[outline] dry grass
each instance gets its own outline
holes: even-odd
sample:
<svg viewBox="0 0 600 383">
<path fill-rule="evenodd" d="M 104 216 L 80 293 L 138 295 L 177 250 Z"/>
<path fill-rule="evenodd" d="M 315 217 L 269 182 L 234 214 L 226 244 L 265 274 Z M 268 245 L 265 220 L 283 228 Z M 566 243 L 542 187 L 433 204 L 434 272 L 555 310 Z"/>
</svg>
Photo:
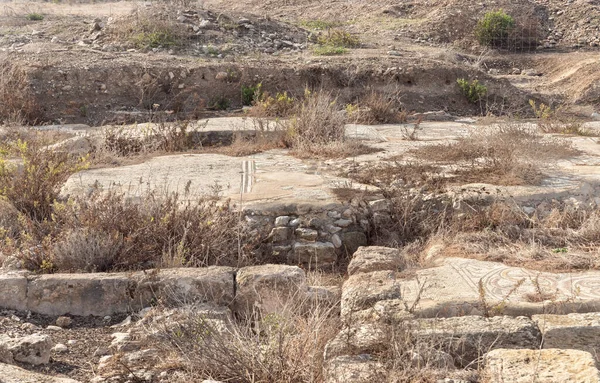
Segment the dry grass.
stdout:
<svg viewBox="0 0 600 383">
<path fill-rule="evenodd" d="M 292 383 L 323 382 L 323 351 L 327 342 L 339 331 L 339 318 L 335 313 L 335 305 L 328 304 L 308 305 L 306 300 L 296 299 L 287 302 L 282 309 L 275 313 L 260 314 L 253 322 L 240 321 L 231 323 L 225 328 L 201 315 L 192 315 L 173 329 L 164 329 L 155 336 L 158 347 L 183 361 L 183 366 L 190 380 L 197 381 L 208 379 L 236 382 Z"/>
<path fill-rule="evenodd" d="M 176 21 L 176 13 L 169 4 L 160 5 L 154 4 L 151 8 L 142 7 L 138 7 L 128 16 L 119 18 L 107 28 L 107 33 L 119 42 L 127 44 L 131 47 L 139 49 L 168 48 L 177 47 L 188 37 L 187 30 Z"/>
<path fill-rule="evenodd" d="M 579 153 L 568 141 L 558 138 L 548 138 L 536 133 L 530 129 L 516 125 L 502 125 L 490 130 L 475 131 L 468 136 L 451 143 L 426 146 L 416 149 L 411 152 L 416 158 L 454 167 L 458 182 L 468 183 L 473 182 L 484 182 L 502 185 L 534 185 L 540 182 L 543 177 L 542 169 L 559 159 L 571 157 Z"/>
<path fill-rule="evenodd" d="M 373 91 L 356 104 L 357 109 L 350 111 L 350 118 L 354 123 L 369 124 L 404 123 L 407 119 L 407 114 L 401 110 L 398 94 L 382 94 Z"/>
<path fill-rule="evenodd" d="M 30 87 L 29 80 L 26 71 L 22 68 L 14 64 L 14 61 L 11 55 L 3 55 L 0 59 L 0 123 L 16 125 L 21 125 L 25 123 L 33 123 L 42 119 L 41 110 L 36 101 L 33 92 Z"/>
</svg>

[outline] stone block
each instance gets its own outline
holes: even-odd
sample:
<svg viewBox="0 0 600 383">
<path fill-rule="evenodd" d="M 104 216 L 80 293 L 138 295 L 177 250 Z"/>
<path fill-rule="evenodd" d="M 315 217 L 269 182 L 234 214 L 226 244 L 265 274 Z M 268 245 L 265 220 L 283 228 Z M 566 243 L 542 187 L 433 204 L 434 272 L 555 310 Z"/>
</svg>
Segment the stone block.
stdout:
<svg viewBox="0 0 600 383">
<path fill-rule="evenodd" d="M 552 348 L 562 348 L 575 349 L 590 352 L 600 362 L 600 313 L 584 313 L 582 314 L 574 313 L 566 315 L 556 315 L 544 314 L 532 316 L 533 321 L 536 322 L 543 336 L 543 348 L 547 349 Z"/>
<path fill-rule="evenodd" d="M 348 268 L 348 274 L 353 275 L 359 273 L 388 270 L 401 271 L 406 267 L 406 261 L 398 249 L 374 246 L 368 247 L 359 247 L 357 251 L 354 254 Z"/>
<path fill-rule="evenodd" d="M 337 260 L 337 253 L 332 242 L 296 242 L 293 246 L 293 261 L 299 264 L 312 265 L 310 266 L 319 267 L 334 264 Z"/>
</svg>

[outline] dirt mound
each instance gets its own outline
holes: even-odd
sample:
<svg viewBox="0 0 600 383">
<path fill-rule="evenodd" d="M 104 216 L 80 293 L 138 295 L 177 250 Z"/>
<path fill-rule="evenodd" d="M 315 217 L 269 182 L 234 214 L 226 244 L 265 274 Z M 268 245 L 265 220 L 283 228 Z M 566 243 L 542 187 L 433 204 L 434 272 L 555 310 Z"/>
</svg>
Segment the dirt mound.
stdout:
<svg viewBox="0 0 600 383">
<path fill-rule="evenodd" d="M 206 9 L 175 9 L 159 5 L 154 5 L 135 10 L 132 14 L 109 21 L 104 32 L 101 24 L 95 24 L 89 37 L 105 51 L 118 51 L 134 49 L 144 52 L 151 51 L 171 50 L 179 54 L 194 55 L 222 56 L 256 52 L 272 54 L 302 50 L 306 48 L 308 33 L 303 29 L 264 17 L 238 13 L 219 13 Z"/>
</svg>

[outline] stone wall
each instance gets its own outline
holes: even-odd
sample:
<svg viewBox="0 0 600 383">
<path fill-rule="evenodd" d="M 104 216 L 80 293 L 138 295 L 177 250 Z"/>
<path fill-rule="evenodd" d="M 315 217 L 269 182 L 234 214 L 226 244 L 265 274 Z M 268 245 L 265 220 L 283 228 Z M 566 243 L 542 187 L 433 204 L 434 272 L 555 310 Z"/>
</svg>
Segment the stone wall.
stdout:
<svg viewBox="0 0 600 383">
<path fill-rule="evenodd" d="M 330 266 L 336 263 L 340 257 L 349 257 L 361 246 L 367 245 L 368 235 L 370 228 L 369 218 L 372 214 L 370 207 L 364 202 L 350 204 L 329 204 L 320 206 L 312 204 L 298 204 L 262 206 L 258 209 L 248 208 L 244 210 L 245 217 L 251 229 L 258 235 L 262 233 L 268 233 L 268 250 L 275 258 L 282 262 L 310 267 L 323 267 Z"/>
</svg>

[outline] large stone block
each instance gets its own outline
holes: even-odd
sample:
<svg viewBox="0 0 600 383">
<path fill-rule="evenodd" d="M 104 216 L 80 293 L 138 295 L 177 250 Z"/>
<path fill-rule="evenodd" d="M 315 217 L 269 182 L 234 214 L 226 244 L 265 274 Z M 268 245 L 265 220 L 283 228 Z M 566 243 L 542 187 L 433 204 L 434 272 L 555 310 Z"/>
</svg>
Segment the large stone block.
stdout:
<svg viewBox="0 0 600 383">
<path fill-rule="evenodd" d="M 374 271 L 381 271 L 385 270 L 402 271 L 406 266 L 406 261 L 398 249 L 375 246 L 371 246 L 369 247 L 359 247 L 357 251 L 354 254 L 348 268 L 348 274 L 350 275 Z"/>
<path fill-rule="evenodd" d="M 110 315 L 119 312 L 126 312 L 130 309 L 137 283 L 131 275 L 116 273 L 111 274 L 59 274 L 43 275 L 30 278 L 27 291 L 27 309 L 33 312 L 48 315 L 58 316 L 67 314 L 85 316 L 91 315 L 100 316 Z"/>
<path fill-rule="evenodd" d="M 235 268 L 211 266 L 204 268 L 183 268 L 165 269 L 158 272 L 147 272 L 136 275 L 137 284 L 136 289 L 133 293 L 133 302 L 136 308 L 147 306 L 151 301 L 160 299 L 171 304 L 187 304 L 203 302 L 208 302 L 223 306 L 229 306 L 233 301 L 235 292 Z"/>
<path fill-rule="evenodd" d="M 295 301 L 303 301 L 308 299 L 308 288 L 306 282 L 306 277 L 304 271 L 298 267 L 294 266 L 268 264 L 268 265 L 253 266 L 242 268 L 237 272 L 236 281 L 236 292 L 234 310 L 239 314 L 245 316 L 251 315 L 258 312 L 265 313 L 275 313 L 285 307 L 293 307 Z"/>
<path fill-rule="evenodd" d="M 27 291 L 27 278 L 22 275 L 9 273 L 0 275 L 0 307 L 2 308 L 23 311 L 27 309 L 26 301 Z"/>
<path fill-rule="evenodd" d="M 415 320 L 408 324 L 414 337 L 419 341 L 425 341 L 451 354 L 459 365 L 468 365 L 482 356 L 491 349 L 500 348 L 508 348 L 512 349 L 529 348 L 535 349 L 541 346 L 541 334 L 536 324 L 527 317 L 498 317 L 488 318 L 477 316 L 466 316 L 464 317 L 425 319 Z"/>
<path fill-rule="evenodd" d="M 38 276 L 30 278 L 27 291 L 27 309 L 38 313 L 57 316 L 66 314 L 86 316 L 90 315 L 101 316 L 137 310 L 159 300 L 174 304 L 183 304 L 201 302 L 210 302 L 222 305 L 230 305 L 234 298 L 234 269 L 227 267 L 210 267 L 206 268 L 188 268 L 157 270 L 134 273 L 57 274 Z"/>
<path fill-rule="evenodd" d="M 600 360 L 600 313 L 586 313 L 584 314 L 552 315 L 548 314 L 534 315 L 532 318 L 537 324 L 540 329 L 543 336 L 543 348 L 563 348 L 587 351 L 594 355 L 599 362 Z"/>
<path fill-rule="evenodd" d="M 350 276 L 344 283 L 342 288 L 341 309 L 342 319 L 351 323 L 353 313 L 372 308 L 377 302 L 385 300 L 402 299 L 402 287 L 398 273 L 391 271 L 376 271 L 368 273 L 361 273 Z"/>
<path fill-rule="evenodd" d="M 579 383 L 600 383 L 600 374 L 595 365 L 594 359 L 590 353 L 578 350 L 545 349 L 541 350 L 531 350 L 497 349 L 488 353 L 485 357 L 485 365 L 483 374 L 485 382 L 494 383 L 564 383 L 568 382 Z"/>
<path fill-rule="evenodd" d="M 1 362 L 12 363 L 13 361 L 36 365 L 45 364 L 49 363 L 50 356 L 52 345 L 50 337 L 46 335 L 35 334 L 22 337 L 17 337 L 13 338 L 4 334 L 0 336 L 0 354 L 2 358 Z"/>
</svg>

